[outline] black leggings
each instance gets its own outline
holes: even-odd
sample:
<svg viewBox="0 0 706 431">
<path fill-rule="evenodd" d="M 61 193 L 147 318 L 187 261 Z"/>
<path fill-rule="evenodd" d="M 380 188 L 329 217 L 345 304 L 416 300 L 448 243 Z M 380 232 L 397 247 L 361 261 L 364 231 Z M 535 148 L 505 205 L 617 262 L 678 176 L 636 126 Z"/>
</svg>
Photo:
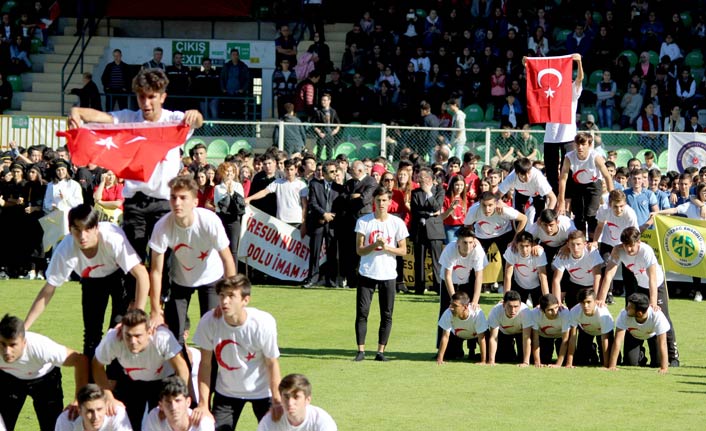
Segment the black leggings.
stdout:
<svg viewBox="0 0 706 431">
<path fill-rule="evenodd" d="M 271 398 L 253 399 L 234 398 L 225 396 L 215 392 L 213 400 L 213 406 L 212 411 L 215 421 L 215 429 L 218 431 L 235 431 L 239 418 L 246 403 L 250 402 L 258 422 L 258 424 L 268 411 L 271 405 Z"/>
<path fill-rule="evenodd" d="M 22 380 L 0 370 L 0 413 L 8 430 L 15 430 L 16 423 L 27 396 L 32 397 L 34 409 L 41 431 L 54 431 L 56 420 L 63 410 L 63 397 L 61 372 L 59 367 L 55 367 L 52 371 L 40 378 L 29 380 Z"/>
<path fill-rule="evenodd" d="M 383 345 L 387 345 L 392 325 L 392 319 L 394 304 L 396 293 L 396 283 L 395 279 L 389 280 L 375 280 L 360 275 L 356 298 L 357 303 L 355 328 L 357 345 L 364 345 L 367 332 L 367 322 L 371 303 L 376 287 L 379 291 L 380 325 L 379 327 L 378 344 Z"/>
</svg>

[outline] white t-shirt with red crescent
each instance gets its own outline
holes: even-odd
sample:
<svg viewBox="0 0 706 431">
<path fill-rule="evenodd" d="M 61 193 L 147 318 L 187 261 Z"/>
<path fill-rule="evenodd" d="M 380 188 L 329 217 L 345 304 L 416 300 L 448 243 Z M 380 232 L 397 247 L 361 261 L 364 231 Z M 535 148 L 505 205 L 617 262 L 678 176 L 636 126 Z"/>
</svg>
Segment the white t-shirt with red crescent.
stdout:
<svg viewBox="0 0 706 431">
<path fill-rule="evenodd" d="M 364 235 L 364 246 L 370 245 L 379 237 L 383 237 L 388 245 L 396 247 L 399 241 L 408 237 L 409 235 L 407 228 L 403 220 L 392 215 L 388 215 L 386 220 L 382 221 L 375 218 L 375 214 L 371 213 L 361 217 L 356 221 L 355 232 Z M 397 263 L 396 257 L 390 253 L 380 250 L 375 250 L 367 255 L 361 256 L 359 268 L 359 272 L 361 275 L 371 279 L 380 281 L 396 279 L 397 275 L 396 267 Z"/>
<path fill-rule="evenodd" d="M 613 331 L 614 327 L 614 320 L 607 307 L 603 306 L 597 306 L 592 316 L 585 315 L 581 304 L 577 304 L 570 309 L 571 325 L 573 327 L 580 327 L 583 331 L 592 336 L 597 336 L 608 333 Z"/>
<path fill-rule="evenodd" d="M 570 252 L 567 257 L 563 258 L 556 256 L 552 264 L 555 270 L 562 272 L 567 271 L 570 277 L 571 282 L 581 286 L 592 287 L 594 281 L 593 268 L 597 265 L 603 264 L 603 260 L 598 249 L 592 251 L 584 250 L 581 257 L 577 259 L 573 257 Z"/>
<path fill-rule="evenodd" d="M 204 208 L 194 208 L 194 216 L 192 225 L 186 228 L 178 226 L 173 213 L 169 212 L 160 219 L 155 227 L 148 246 L 157 253 L 164 254 L 168 248 L 172 249 L 172 261 L 169 274 L 172 282 L 182 286 L 191 287 L 196 287 L 212 283 L 223 277 L 224 273 L 223 263 L 218 252 L 229 246 L 229 240 L 221 220 L 214 212 Z"/>
<path fill-rule="evenodd" d="M 9 374 L 21 380 L 30 380 L 39 378 L 46 375 L 58 366 L 62 366 L 68 355 L 67 348 L 59 344 L 47 337 L 33 332 L 25 332 L 26 346 L 20 357 L 12 363 L 5 362 L 4 358 L 0 354 L 0 370 Z"/>
<path fill-rule="evenodd" d="M 118 406 L 116 409 L 116 414 L 112 416 L 106 415 L 104 417 L 103 423 L 98 431 L 132 431 L 132 427 L 124 407 Z M 69 411 L 65 410 L 57 419 L 54 431 L 84 431 L 83 417 L 79 416 L 73 420 L 69 420 Z"/>
<path fill-rule="evenodd" d="M 571 320 L 568 309 L 563 308 L 559 308 L 558 316 L 554 319 L 549 319 L 541 309 L 537 307 L 528 311 L 527 319 L 532 320 L 532 328 L 538 332 L 540 337 L 549 338 L 560 338 L 564 332 L 569 331 L 571 326 Z"/>
<path fill-rule="evenodd" d="M 450 309 L 446 309 L 438 321 L 438 326 L 445 331 L 452 331 L 458 338 L 468 339 L 477 338 L 478 334 L 485 332 L 488 328 L 488 324 L 483 311 L 479 309 L 475 310 L 471 309 L 469 316 L 465 319 L 454 316 Z"/>
<path fill-rule="evenodd" d="M 121 228 L 109 222 L 98 222 L 98 253 L 92 258 L 87 258 L 76 243 L 72 235 L 65 236 L 56 248 L 46 273 L 46 281 L 53 286 L 59 286 L 68 281 L 72 271 L 77 273 L 82 278 L 101 278 L 112 274 L 119 269 L 127 273 L 142 261 L 130 244 Z"/>
<path fill-rule="evenodd" d="M 504 334 L 508 335 L 512 335 L 521 333 L 523 328 L 528 328 L 532 326 L 532 322 L 527 317 L 529 309 L 525 303 L 521 303 L 519 313 L 513 318 L 508 317 L 502 303 L 493 306 L 488 316 L 488 326 L 492 329 L 497 329 Z"/>
<path fill-rule="evenodd" d="M 520 213 L 513 208 L 506 206 L 503 207 L 503 213 L 499 215 L 496 211 L 489 217 L 485 216 L 481 207 L 480 202 L 477 202 L 470 207 L 467 213 L 463 224 L 467 226 L 475 224 L 475 233 L 477 238 L 482 239 L 487 239 L 499 237 L 513 229 L 511 222 L 517 219 Z"/>
<path fill-rule="evenodd" d="M 265 415 L 258 425 L 257 431 L 337 431 L 337 425 L 331 416 L 323 409 L 309 404 L 306 408 L 306 413 L 304 421 L 300 425 L 296 426 L 291 425 L 286 416 L 287 415 L 283 415 L 278 422 L 273 420 L 270 411 Z"/>
<path fill-rule="evenodd" d="M 530 170 L 527 182 L 522 182 L 517 176 L 514 170 L 500 183 L 498 187 L 500 192 L 504 195 L 513 189 L 518 193 L 528 197 L 539 196 L 547 196 L 552 190 L 552 189 L 543 173 L 538 169 L 533 166 Z"/>
<path fill-rule="evenodd" d="M 182 347 L 171 332 L 164 326 L 158 328 L 150 336 L 150 340 L 145 350 L 133 354 L 128 348 L 125 343 L 118 335 L 118 330 L 114 328 L 109 330 L 96 349 L 95 358 L 102 364 L 106 365 L 117 359 L 126 374 L 131 380 L 148 381 L 157 381 L 174 374 L 174 370 L 169 361 L 181 352 Z"/>
<path fill-rule="evenodd" d="M 522 257 L 520 253 L 514 252 L 511 247 L 508 247 L 503 255 L 506 263 L 513 266 L 513 279 L 522 289 L 530 290 L 540 286 L 538 267 L 547 265 L 546 255 L 542 249 L 536 257 L 531 253 L 526 257 Z"/>
<path fill-rule="evenodd" d="M 627 269 L 633 273 L 636 278 L 639 287 L 649 290 L 649 283 L 648 268 L 653 265 L 656 267 L 656 278 L 655 285 L 660 287 L 664 282 L 664 273 L 662 268 L 659 264 L 655 255 L 654 251 L 651 246 L 641 241 L 639 248 L 635 256 L 631 256 L 622 248 L 618 253 L 618 263 L 622 263 Z"/>
<path fill-rule="evenodd" d="M 254 308 L 246 307 L 247 317 L 243 325 L 237 326 L 231 326 L 222 318 L 213 317 L 213 311 L 207 312 L 201 319 L 192 341 L 202 349 L 213 351 L 218 365 L 218 370 L 216 384 L 216 392 L 227 397 L 253 399 L 266 398 L 271 396 L 268 373 L 264 358 L 273 359 L 279 358 L 280 354 L 277 342 L 277 331 L 275 319 L 268 313 Z"/>
<path fill-rule="evenodd" d="M 541 245 L 556 248 L 563 246 L 567 242 L 569 234 L 576 230 L 574 223 L 570 218 L 562 215 L 557 217 L 557 225 L 558 231 L 553 235 L 547 234 L 545 230 L 541 228 L 540 224 L 538 222 L 527 226 L 526 231 L 530 233 L 535 239 L 539 240 Z"/>
<path fill-rule="evenodd" d="M 647 311 L 648 316 L 645 322 L 640 323 L 633 317 L 629 317 L 625 309 L 621 310 L 616 321 L 616 328 L 624 330 L 630 333 L 635 339 L 646 340 L 656 335 L 660 335 L 669 331 L 671 325 L 662 311 L 655 312 L 650 306 Z"/>
<path fill-rule="evenodd" d="M 611 207 L 606 206 L 602 206 L 597 210 L 596 218 L 598 222 L 605 222 L 599 241 L 601 243 L 609 245 L 614 247 L 620 244 L 620 236 L 624 229 L 631 226 L 639 228 L 636 212 L 630 207 L 625 204 L 623 213 L 620 217 L 616 217 Z"/>
<path fill-rule="evenodd" d="M 449 268 L 452 272 L 452 280 L 455 285 L 468 283 L 470 276 L 470 271 L 473 270 L 477 272 L 483 270 L 488 264 L 487 256 L 482 247 L 478 244 L 464 257 L 459 253 L 457 241 L 454 241 L 445 246 L 439 259 L 442 273 L 443 275 Z"/>
<path fill-rule="evenodd" d="M 602 180 L 602 174 L 595 162 L 595 158 L 598 154 L 592 148 L 584 160 L 579 159 L 576 151 L 570 151 L 566 153 L 565 158 L 569 161 L 574 183 L 581 184 L 587 184 L 594 183 L 598 180 Z"/>
</svg>

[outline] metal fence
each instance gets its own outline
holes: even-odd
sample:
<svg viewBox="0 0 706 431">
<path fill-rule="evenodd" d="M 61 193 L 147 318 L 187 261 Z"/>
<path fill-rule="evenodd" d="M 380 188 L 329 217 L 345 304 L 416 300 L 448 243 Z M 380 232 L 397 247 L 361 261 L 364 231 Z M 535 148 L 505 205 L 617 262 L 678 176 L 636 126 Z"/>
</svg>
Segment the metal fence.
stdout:
<svg viewBox="0 0 706 431">
<path fill-rule="evenodd" d="M 0 147 L 4 150 L 9 149 L 9 143 L 13 141 L 19 145 L 26 148 L 33 145 L 45 145 L 52 148 L 56 148 L 64 144 L 60 138 L 56 137 L 56 132 L 62 130 L 66 130 L 66 117 L 32 116 L 16 116 L 0 115 Z"/>
</svg>

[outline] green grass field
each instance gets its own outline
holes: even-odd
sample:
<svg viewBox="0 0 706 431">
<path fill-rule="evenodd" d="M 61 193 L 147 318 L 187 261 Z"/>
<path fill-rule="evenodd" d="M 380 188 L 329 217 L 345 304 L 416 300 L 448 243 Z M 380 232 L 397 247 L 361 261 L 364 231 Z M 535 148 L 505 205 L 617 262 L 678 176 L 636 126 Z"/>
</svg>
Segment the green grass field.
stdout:
<svg viewBox="0 0 706 431">
<path fill-rule="evenodd" d="M 623 368 L 616 373 L 596 368 L 559 369 L 522 369 L 508 365 L 483 367 L 464 361 L 439 366 L 433 361 L 438 305 L 436 296 L 397 296 L 392 333 L 388 350 L 391 361 L 385 363 L 375 362 L 371 353 L 363 363 L 352 362 L 355 351 L 354 325 L 355 291 L 351 289 L 323 289 L 304 290 L 293 287 L 259 286 L 253 289 L 251 305 L 269 312 L 277 318 L 283 375 L 295 372 L 306 374 L 314 384 L 313 402 L 330 412 L 341 430 L 456 430 L 460 429 L 593 430 L 704 430 L 706 397 L 705 304 L 682 299 L 671 300 L 670 307 L 681 354 L 681 367 L 673 369 L 665 376 L 658 375 L 654 368 Z M 77 283 L 69 283 L 58 290 L 52 302 L 32 329 L 80 351 L 82 343 L 80 292 Z M 0 285 L 0 313 L 15 313 L 23 318 L 41 285 L 40 281 L 2 281 Z M 38 428 L 31 404 L 27 402 L 18 423 L 17 431 L 33 431 Z M 374 352 L 377 340 L 378 309 L 376 303 L 371 311 L 368 335 L 368 350 Z M 251 410 L 245 409 L 238 430 L 256 430 L 256 422 Z M 73 393 L 73 373 L 64 371 L 64 387 L 68 402 Z M 500 295 L 484 295 L 482 307 L 487 312 L 499 299 Z M 192 322 L 198 322 L 198 305 L 193 303 L 190 309 Z M 621 305 L 612 305 L 611 312 L 616 317 Z"/>
</svg>

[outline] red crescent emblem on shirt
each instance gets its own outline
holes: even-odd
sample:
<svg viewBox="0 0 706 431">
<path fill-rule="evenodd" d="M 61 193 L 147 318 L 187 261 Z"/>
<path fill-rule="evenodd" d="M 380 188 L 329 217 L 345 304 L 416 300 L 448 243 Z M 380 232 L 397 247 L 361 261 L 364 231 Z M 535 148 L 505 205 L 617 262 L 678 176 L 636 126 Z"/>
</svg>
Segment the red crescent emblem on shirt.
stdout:
<svg viewBox="0 0 706 431">
<path fill-rule="evenodd" d="M 635 274 L 637 274 L 634 270 L 633 272 L 633 268 L 635 265 L 635 263 L 631 263 L 633 264 L 626 265 L 626 268 Z M 639 270 L 638 272 L 640 272 Z"/>
<path fill-rule="evenodd" d="M 489 222 L 485 221 L 479 221 L 476 223 L 478 227 L 480 227 L 483 232 L 488 235 L 494 234 L 493 233 L 494 229 L 491 227 Z M 490 227 L 490 230 L 489 230 L 484 226 L 487 225 Z"/>
<path fill-rule="evenodd" d="M 223 340 L 216 346 L 215 351 L 216 359 L 218 364 L 223 368 L 229 371 L 239 370 L 241 367 L 230 366 L 227 362 L 223 359 L 222 354 L 223 349 L 230 344 L 237 346 L 240 345 L 236 341 L 232 340 Z"/>
<path fill-rule="evenodd" d="M 540 331 L 543 333 L 547 335 L 551 335 L 548 332 L 549 328 L 550 329 L 554 327 L 551 325 L 547 325 L 549 326 L 544 326 L 540 328 Z"/>
<path fill-rule="evenodd" d="M 581 268 L 572 268 L 574 269 L 570 269 L 569 272 L 575 279 L 583 279 L 584 277 L 578 275 L 578 270 L 579 272 Z"/>
<path fill-rule="evenodd" d="M 636 330 L 639 328 L 631 327 L 630 327 L 626 329 L 628 330 L 626 331 L 631 332 Z"/>
<path fill-rule="evenodd" d="M 527 277 L 529 276 L 529 272 L 526 271 L 525 268 L 530 268 L 525 264 L 515 264 L 514 266 L 519 275 L 520 275 L 523 277 Z"/>
<path fill-rule="evenodd" d="M 464 328 L 454 328 L 454 334 L 457 335 L 461 332 L 465 330 Z"/>
<path fill-rule="evenodd" d="M 619 229 L 618 225 L 614 223 L 610 222 L 606 222 L 606 226 L 608 226 L 609 235 L 612 241 L 617 241 L 620 239 L 613 235 L 613 228 L 617 229 L 615 230 Z"/>
<path fill-rule="evenodd" d="M 174 254 L 176 257 L 178 251 L 183 248 L 185 248 L 192 251 L 192 247 L 185 243 L 179 243 L 173 248 Z M 194 269 L 194 266 L 190 267 L 188 267 L 182 263 L 181 264 L 181 259 L 176 259 L 180 261 L 180 264 L 185 271 L 190 271 Z"/>
<path fill-rule="evenodd" d="M 99 265 L 89 266 L 85 267 L 81 274 L 81 278 L 89 278 L 90 276 L 90 274 L 93 270 L 104 266 L 103 264 L 97 264 Z"/>
<path fill-rule="evenodd" d="M 132 372 L 146 370 L 146 368 L 124 368 L 125 372 L 131 380 L 135 380 L 131 375 Z"/>
<path fill-rule="evenodd" d="M 589 172 L 585 169 L 580 169 L 573 174 L 572 177 L 575 183 L 582 184 L 584 184 L 584 182 L 580 181 L 579 177 L 581 174 L 582 173 L 587 173 Z"/>
</svg>

